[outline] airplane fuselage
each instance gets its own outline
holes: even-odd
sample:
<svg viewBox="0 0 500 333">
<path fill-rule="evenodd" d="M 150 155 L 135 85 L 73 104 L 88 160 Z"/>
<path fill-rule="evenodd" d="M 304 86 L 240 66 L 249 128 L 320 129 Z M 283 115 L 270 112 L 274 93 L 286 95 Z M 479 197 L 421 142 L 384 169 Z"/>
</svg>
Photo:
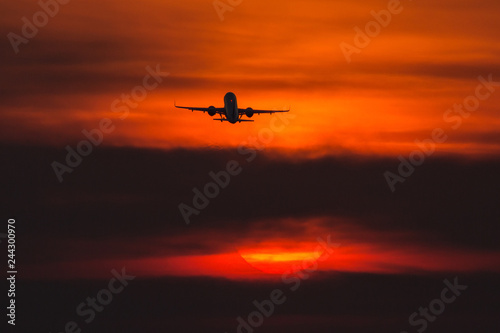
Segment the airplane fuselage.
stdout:
<svg viewBox="0 0 500 333">
<path fill-rule="evenodd" d="M 239 116 L 237 101 L 235 94 L 231 92 L 228 92 L 224 97 L 224 105 L 226 117 L 229 122 L 233 124 L 237 123 L 238 122 Z"/>
</svg>

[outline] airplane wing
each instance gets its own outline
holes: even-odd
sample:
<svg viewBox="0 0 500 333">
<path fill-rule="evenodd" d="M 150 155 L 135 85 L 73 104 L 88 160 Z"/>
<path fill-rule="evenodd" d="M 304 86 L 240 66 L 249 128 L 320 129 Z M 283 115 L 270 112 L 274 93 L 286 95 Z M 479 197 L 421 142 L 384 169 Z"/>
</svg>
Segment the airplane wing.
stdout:
<svg viewBox="0 0 500 333">
<path fill-rule="evenodd" d="M 209 108 L 193 107 L 189 107 L 173 105 L 177 108 L 187 109 L 193 111 L 201 111 L 203 112 L 214 111 L 219 114 L 224 113 L 226 109 L 222 108 Z"/>
<path fill-rule="evenodd" d="M 291 110 L 260 110 L 252 109 L 253 113 L 256 114 L 270 114 L 284 112 L 288 112 Z M 244 113 L 248 110 L 246 109 L 239 108 L 238 111 L 241 115 L 241 113 Z"/>
</svg>

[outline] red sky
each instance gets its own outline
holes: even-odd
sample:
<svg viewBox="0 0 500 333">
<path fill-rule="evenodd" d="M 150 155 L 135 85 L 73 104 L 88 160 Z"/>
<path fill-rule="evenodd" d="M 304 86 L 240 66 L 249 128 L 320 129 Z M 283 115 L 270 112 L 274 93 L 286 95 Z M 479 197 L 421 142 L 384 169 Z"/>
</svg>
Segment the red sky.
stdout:
<svg viewBox="0 0 500 333">
<path fill-rule="evenodd" d="M 108 240 L 80 241 L 73 239 L 51 241 L 55 246 L 45 254 L 42 262 L 30 264 L 24 269 L 27 278 L 88 278 L 105 277 L 108 272 L 107 267 L 124 267 L 142 277 L 161 276 L 208 276 L 235 279 L 272 279 L 281 278 L 282 274 L 313 267 L 316 263 L 317 271 L 328 272 L 353 272 L 399 274 L 409 273 L 418 274 L 437 272 L 457 272 L 498 271 L 500 264 L 500 254 L 494 250 L 472 250 L 444 243 L 432 244 L 428 233 L 392 231 L 376 231 L 352 225 L 354 221 L 331 220 L 333 218 L 313 218 L 301 220 L 278 220 L 254 221 L 252 231 L 243 234 L 232 232 L 199 230 L 195 228 L 180 236 L 134 237 L 112 241 Z M 63 251 L 67 254 L 57 260 L 49 259 Z M 109 249 L 121 249 L 114 253 Z M 274 230 L 268 226 L 273 225 Z"/>
</svg>

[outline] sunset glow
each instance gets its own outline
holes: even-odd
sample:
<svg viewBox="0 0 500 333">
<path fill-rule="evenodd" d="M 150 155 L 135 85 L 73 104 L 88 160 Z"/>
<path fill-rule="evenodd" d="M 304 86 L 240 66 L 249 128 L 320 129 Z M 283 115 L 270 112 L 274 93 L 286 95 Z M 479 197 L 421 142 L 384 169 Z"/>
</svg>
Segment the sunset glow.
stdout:
<svg viewBox="0 0 500 333">
<path fill-rule="evenodd" d="M 362 1 L 355 4 L 332 2 L 299 2 L 290 8 L 287 1 L 246 3 L 238 7 L 237 15 L 227 14 L 227 24 L 221 24 L 210 4 L 200 0 L 192 0 L 167 4 L 162 1 L 148 1 L 148 11 L 137 10 L 136 6 L 122 6 L 119 1 L 74 3 L 64 8 L 65 15 L 58 15 L 37 37 L 37 42 L 23 46 L 22 54 L 29 57 L 35 52 L 41 52 L 44 57 L 53 57 L 61 51 L 62 57 L 79 59 L 60 67 L 50 65 L 25 67 L 15 62 L 8 64 L 7 74 L 21 79 L 31 77 L 23 86 L 32 92 L 27 99 L 20 100 L 18 88 L 4 83 L 7 98 L 4 115 L 6 119 L 17 124 L 17 132 L 4 126 L 1 131 L 4 141 L 62 146 L 82 139 L 81 130 L 95 128 L 101 118 L 108 117 L 116 123 L 116 130 L 105 138 L 104 145 L 159 148 L 234 147 L 248 142 L 248 138 L 269 126 L 270 116 L 256 116 L 257 122 L 233 126 L 212 121 L 208 115 L 173 108 L 174 102 L 202 107 L 223 106 L 222 98 L 227 91 L 235 91 L 240 107 L 280 109 L 291 107 L 295 119 L 265 147 L 286 151 L 304 151 L 304 155 L 315 156 L 350 152 L 372 155 L 388 155 L 407 154 L 418 147 L 413 141 L 428 139 L 433 128 L 442 127 L 449 136 L 447 142 L 436 147 L 436 151 L 465 155 L 491 155 L 500 152 L 499 143 L 485 139 L 497 131 L 500 124 L 498 116 L 499 94 L 494 94 L 481 102 L 478 110 L 463 120 L 459 129 L 450 128 L 454 123 L 443 119 L 444 112 L 474 93 L 479 77 L 493 74 L 493 81 L 500 81 L 493 71 L 498 65 L 499 46 L 496 42 L 496 32 L 485 24 L 496 19 L 490 14 L 472 15 L 466 6 L 429 2 L 405 3 L 403 12 L 392 19 L 392 24 L 347 64 L 338 45 L 342 42 L 352 43 L 355 36 L 354 25 L 362 26 L 372 18 L 369 8 L 385 8 L 386 3 Z M 113 112 L 112 103 L 141 83 L 148 66 L 158 66 L 165 74 L 157 87 L 142 101 L 135 103 L 126 119 L 119 120 L 120 113 Z M 278 8 L 287 12 L 285 20 L 279 20 L 279 29 L 270 19 L 267 24 L 255 19 Z M 29 1 L 7 5 L 18 14 L 36 9 Z M 70 38 L 59 31 L 73 31 L 72 37 L 77 39 L 71 49 L 58 50 L 59 41 L 67 44 Z M 17 15 L 12 14 L 2 24 L 16 31 L 20 23 Z M 76 15 L 92 17 L 95 25 L 84 25 L 72 19 Z M 455 16 L 440 15 L 438 11 L 445 7 L 456 7 Z M 116 20 L 110 21 L 107 12 L 119 13 Z M 126 43 L 105 43 L 111 39 L 126 40 Z M 271 31 L 280 38 L 263 39 Z M 421 17 L 423 12 L 428 13 L 423 28 Z M 54 46 L 37 50 L 37 44 Z M 96 60 L 102 54 L 108 54 L 106 59 Z M 107 29 L 98 29 L 105 22 Z M 459 30 L 450 32 L 451 25 Z M 469 24 L 456 25 L 458 21 Z M 107 76 L 112 67 L 113 75 Z"/>
<path fill-rule="evenodd" d="M 18 0 L 3 2 L 0 27 L 3 44 L 0 50 L 0 151 L 0 200 L 4 214 L 0 240 L 9 289 L 2 291 L 10 326 L 20 332 L 242 333 L 421 332 L 498 332 L 500 257 L 500 81 L 500 0 L 168 0 Z"/>
</svg>

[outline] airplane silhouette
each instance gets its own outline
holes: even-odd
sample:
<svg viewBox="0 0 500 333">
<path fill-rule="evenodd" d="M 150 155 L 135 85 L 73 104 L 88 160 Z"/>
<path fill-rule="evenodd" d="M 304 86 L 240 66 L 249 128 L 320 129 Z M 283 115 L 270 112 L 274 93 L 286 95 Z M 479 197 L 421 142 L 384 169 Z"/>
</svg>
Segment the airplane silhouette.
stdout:
<svg viewBox="0 0 500 333">
<path fill-rule="evenodd" d="M 238 108 L 236 95 L 231 92 L 227 92 L 224 97 L 224 108 L 217 108 L 213 106 L 209 106 L 208 108 L 194 107 L 177 106 L 174 101 L 174 107 L 179 108 L 188 109 L 192 111 L 198 111 L 207 112 L 211 116 L 218 114 L 220 115 L 220 119 L 212 119 L 214 120 L 224 122 L 222 121 L 227 121 L 233 124 L 240 122 L 252 122 L 255 120 L 246 119 L 242 119 L 243 114 L 250 119 L 254 114 L 264 114 L 262 113 L 272 114 L 278 112 L 289 112 L 289 110 L 255 110 L 249 107 L 245 109 Z"/>
</svg>

